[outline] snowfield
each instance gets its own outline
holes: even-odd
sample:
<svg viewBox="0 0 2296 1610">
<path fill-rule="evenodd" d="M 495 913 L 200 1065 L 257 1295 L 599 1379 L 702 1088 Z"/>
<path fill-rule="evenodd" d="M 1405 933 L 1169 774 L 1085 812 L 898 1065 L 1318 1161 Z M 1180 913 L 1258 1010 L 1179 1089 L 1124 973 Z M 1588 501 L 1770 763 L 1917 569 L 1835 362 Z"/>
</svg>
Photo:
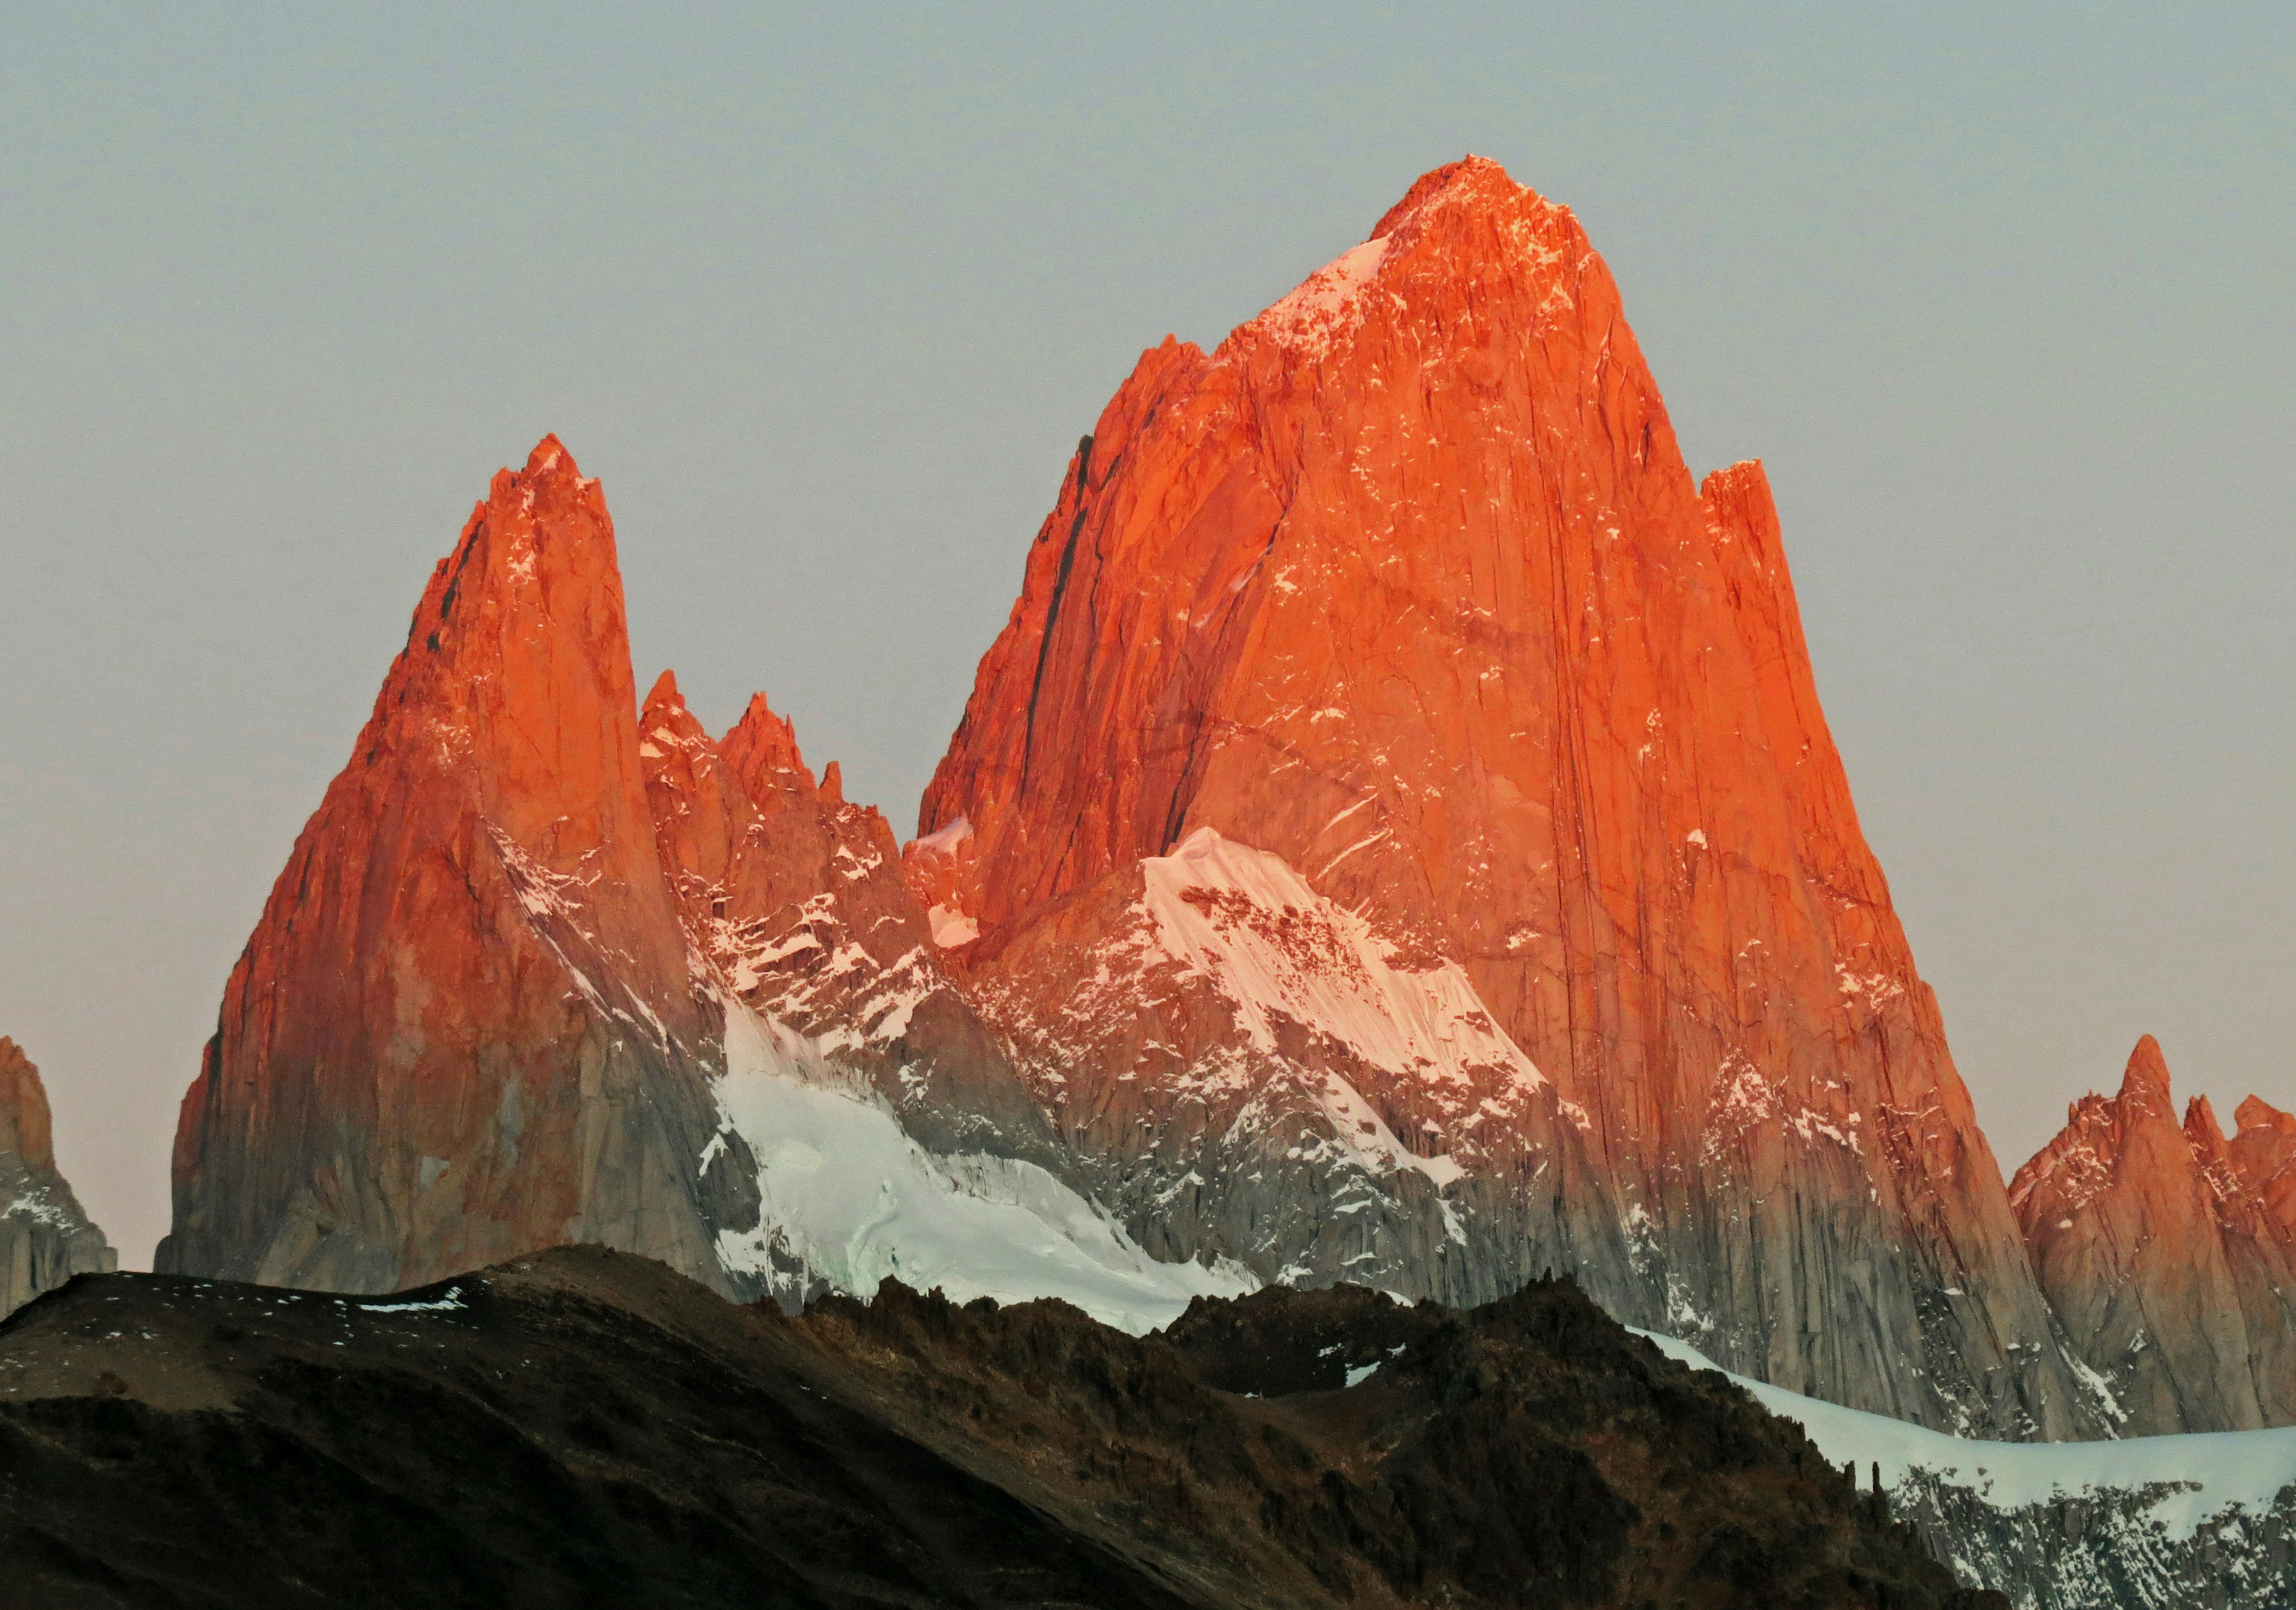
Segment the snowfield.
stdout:
<svg viewBox="0 0 2296 1610">
<path fill-rule="evenodd" d="M 1057 1296 L 1111 1327 L 1138 1335 L 1171 1321 L 1195 1295 L 1239 1296 L 1259 1283 L 1239 1265 L 1160 1262 L 1143 1251 L 1104 1212 L 1036 1163 L 981 1154 L 939 1156 L 918 1146 L 876 1093 L 841 1078 L 805 1038 L 734 1001 L 727 1006 L 725 1043 L 727 1071 L 717 1092 L 727 1121 L 750 1146 L 758 1162 L 761 1222 L 749 1233 L 721 1232 L 718 1253 L 726 1268 L 760 1275 L 778 1295 L 802 1298 L 821 1284 L 865 1300 L 887 1277 L 964 1302 L 984 1295 L 1003 1304 Z"/>
</svg>

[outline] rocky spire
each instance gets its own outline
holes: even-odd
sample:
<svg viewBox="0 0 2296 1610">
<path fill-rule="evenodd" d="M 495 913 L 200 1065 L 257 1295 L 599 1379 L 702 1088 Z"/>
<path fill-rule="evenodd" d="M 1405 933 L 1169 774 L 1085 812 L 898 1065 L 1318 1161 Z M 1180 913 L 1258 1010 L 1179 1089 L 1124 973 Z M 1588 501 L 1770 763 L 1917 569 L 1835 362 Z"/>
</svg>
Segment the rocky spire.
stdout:
<svg viewBox="0 0 2296 1610">
<path fill-rule="evenodd" d="M 2231 1162 L 2243 1186 L 2284 1231 L 2296 1237 L 2296 1116 L 2277 1109 L 2251 1095 L 2234 1110 L 2238 1129 L 2228 1147 Z"/>
<path fill-rule="evenodd" d="M 2165 1056 L 2150 1034 L 2136 1042 L 2116 1097 L 2087 1096 L 2070 1108 L 2066 1128 L 2018 1171 L 2010 1190 L 2042 1286 L 2075 1344 L 2113 1394 L 2116 1428 L 2129 1434 L 2242 1429 L 2296 1420 L 2296 1277 L 2288 1237 L 2243 1179 L 2206 1097 L 2194 1097 L 2177 1123 Z"/>
<path fill-rule="evenodd" d="M 721 745 L 723 754 L 753 793 L 767 793 L 779 786 L 782 777 L 800 782 L 808 793 L 816 791 L 816 784 L 800 751 L 791 722 L 772 711 L 765 693 L 754 693 L 740 720 L 726 735 Z"/>
<path fill-rule="evenodd" d="M 549 436 L 519 472 L 501 471 L 431 579 L 352 758 L 305 829 L 229 982 L 217 1030 L 184 1107 L 176 1148 L 174 1229 L 157 1256 L 160 1269 L 348 1290 L 391 1290 L 567 1240 L 592 1240 L 661 1258 L 739 1294 L 753 1287 L 717 1263 L 718 1230 L 756 1220 L 755 1173 L 736 1138 L 696 1166 L 721 1128 L 707 1081 L 718 1062 L 717 1018 L 691 980 L 676 894 L 658 861 L 645 792 L 614 535 L 602 490 Z"/>
<path fill-rule="evenodd" d="M 79 1273 L 108 1271 L 118 1268 L 117 1255 L 100 1229 L 90 1222 L 69 1185 L 54 1164 L 50 1108 L 38 1071 L 13 1039 L 0 1036 L 0 1318 Z"/>
<path fill-rule="evenodd" d="M 1057 1172 L 1068 1171 L 1044 1120 L 969 1005 L 949 987 L 930 938 L 925 915 L 906 885 L 891 827 L 878 811 L 843 801 L 833 760 L 817 786 L 802 760 L 792 727 L 758 693 L 722 744 L 711 741 L 664 672 L 641 716 L 641 754 L 661 861 L 677 890 L 693 953 L 716 988 L 758 1016 L 813 1042 L 841 1073 L 870 1085 L 927 1146 L 1028 1159 Z"/>
</svg>

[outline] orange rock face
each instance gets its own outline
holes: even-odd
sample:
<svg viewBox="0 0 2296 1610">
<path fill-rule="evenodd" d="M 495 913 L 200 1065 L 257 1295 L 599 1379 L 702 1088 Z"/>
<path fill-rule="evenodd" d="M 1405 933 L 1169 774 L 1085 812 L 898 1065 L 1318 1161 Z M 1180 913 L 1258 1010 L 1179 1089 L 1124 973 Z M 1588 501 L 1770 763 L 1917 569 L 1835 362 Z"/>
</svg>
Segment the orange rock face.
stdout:
<svg viewBox="0 0 2296 1610">
<path fill-rule="evenodd" d="M 704 1172 L 695 1163 L 721 1129 L 708 1082 L 719 1028 L 689 972 L 677 896 L 657 856 L 644 776 L 613 530 L 601 492 L 554 439 L 545 439 L 521 472 L 502 472 L 431 580 L 352 757 L 303 833 L 229 982 L 217 1030 L 184 1103 L 176 1148 L 174 1228 L 155 1260 L 159 1269 L 356 1291 L 389 1291 L 564 1241 L 593 1241 L 657 1257 L 738 1293 L 750 1288 L 717 1269 L 717 1232 L 756 1220 L 755 1178 L 737 1138 Z"/>
<path fill-rule="evenodd" d="M 2069 1109 L 2067 1127 L 2019 1171 L 2010 1190 L 2043 1287 L 2078 1347 L 2113 1394 L 2116 1428 L 2128 1434 L 2247 1429 L 2296 1421 L 2296 1247 L 2284 1218 L 2288 1138 L 2296 1124 L 2254 1097 L 2242 1105 L 2243 1133 L 2229 1147 L 2205 1097 L 2194 1099 L 2177 1124 L 2166 1064 L 2156 1040 L 2146 1035 L 2135 1047 L 2117 1097 L 2087 1096 Z"/>
<path fill-rule="evenodd" d="M 2251 1095 L 2234 1110 L 2238 1129 L 2228 1147 L 2229 1157 L 2240 1182 L 2276 1223 L 2292 1236 L 2296 1236 L 2296 1117 L 2276 1108 Z"/>
<path fill-rule="evenodd" d="M 12 1039 L 0 1036 L 0 1318 L 82 1272 L 105 1272 L 117 1269 L 117 1255 L 101 1231 L 89 1221 L 70 1186 L 55 1167 L 50 1108 L 37 1070 Z"/>
<path fill-rule="evenodd" d="M 1124 1211 L 1146 1236 L 1160 1197 L 1194 1202 L 1203 1245 L 1316 1281 L 1365 1269 L 1403 1291 L 1475 1294 L 1520 1277 L 1494 1249 L 1525 1238 L 1570 1260 L 1617 1310 L 1685 1335 L 1730 1367 L 1808 1393 L 1958 1429 L 2066 1435 L 2096 1423 L 2031 1277 L 2003 1187 L 1856 816 L 1816 694 L 1767 480 L 1751 462 L 1692 481 L 1607 270 L 1573 216 L 1473 158 L 1424 177 L 1358 246 L 1209 353 L 1170 340 L 1145 355 L 1080 446 L 1028 559 L 1022 593 L 924 799 L 910 870 L 966 985 L 1072 1145 L 1103 1169 L 1144 1171 Z M 1250 972 L 1238 944 L 1198 949 L 1136 889 L 1204 828 L 1293 875 L 1200 897 L 1230 932 L 1333 932 L 1341 912 L 1367 925 L 1356 951 L 1439 994 L 1462 982 L 1451 1026 L 1520 1053 L 1546 1089 L 1494 1109 L 1495 1049 L 1474 1069 L 1351 1036 L 1337 998 Z M 1267 1139 L 1312 1151 L 1295 1118 L 1326 1144 L 1377 1142 L 1270 1247 L 1219 1229 L 1276 1213 L 1240 1158 Z M 1215 1023 L 1176 1035 L 1160 1004 L 1124 1023 L 1117 991 L 1076 1023 L 1078 978 L 1059 956 L 1093 957 L 1086 979 L 1136 971 L 1219 997 Z M 1162 1104 L 1217 1113 L 1222 1171 L 1194 1169 Z M 1280 1124 L 1252 1106 L 1290 1069 L 1330 1097 L 1319 1117 L 1285 1096 Z M 1345 1230 L 1361 1182 L 1388 1187 L 1383 1240 Z M 1529 1179 L 1575 1178 L 1560 1212 Z"/>
</svg>

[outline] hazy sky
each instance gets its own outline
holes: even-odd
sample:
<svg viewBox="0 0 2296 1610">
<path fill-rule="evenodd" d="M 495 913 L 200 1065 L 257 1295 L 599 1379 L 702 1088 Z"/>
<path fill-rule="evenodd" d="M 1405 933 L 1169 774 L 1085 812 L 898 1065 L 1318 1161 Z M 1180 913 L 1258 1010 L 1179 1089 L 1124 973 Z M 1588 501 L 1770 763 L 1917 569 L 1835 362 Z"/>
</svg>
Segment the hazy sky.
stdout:
<svg viewBox="0 0 2296 1610">
<path fill-rule="evenodd" d="M 641 686 L 668 662 L 714 728 L 758 686 L 906 832 L 1074 445 L 1138 353 L 1169 331 L 1208 345 L 1353 242 L 1422 170 L 1473 150 L 1578 210 L 1612 267 L 1695 472 L 1751 455 L 1768 462 L 1826 706 L 1863 814 L 1997 1150 L 2012 1169 L 2152 1031 L 2185 1090 L 2296 1105 L 2295 634 L 2296 7 L 1207 6 L 1203 7 L 661 8 L 39 6 L 0 1 L 0 1021 L 46 1072 L 65 1170 L 134 1267 L 165 1228 L 168 1141 L 226 977 L 299 826 L 347 755 L 425 580 L 492 473 L 554 430 L 606 488 L 619 534 Z"/>
</svg>

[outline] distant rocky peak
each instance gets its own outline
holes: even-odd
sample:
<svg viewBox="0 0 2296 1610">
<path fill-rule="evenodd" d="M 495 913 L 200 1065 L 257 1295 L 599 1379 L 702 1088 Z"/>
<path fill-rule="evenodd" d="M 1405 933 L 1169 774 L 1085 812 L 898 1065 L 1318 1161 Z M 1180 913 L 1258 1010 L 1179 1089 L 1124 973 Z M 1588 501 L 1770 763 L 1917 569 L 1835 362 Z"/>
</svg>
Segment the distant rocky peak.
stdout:
<svg viewBox="0 0 2296 1610">
<path fill-rule="evenodd" d="M 2019 1171 L 2010 1191 L 2038 1279 L 2066 1328 L 2118 1405 L 2125 1431 L 2234 1430 L 2296 1420 L 2296 1249 L 2284 1216 L 2296 1190 L 2259 1191 L 2282 1146 L 2268 1111 L 2243 1105 L 2252 1123 L 2229 1144 L 2206 1097 L 2192 1097 L 2178 1123 L 2165 1056 L 2151 1035 L 2137 1041 L 2115 1097 L 2087 1096 L 2071 1108 L 2066 1128 Z"/>
<path fill-rule="evenodd" d="M 754 693 L 740 720 L 726 735 L 718 749 L 755 797 L 763 800 L 800 786 L 807 796 L 818 794 L 818 784 L 802 757 L 791 721 L 772 711 L 765 693 Z"/>
<path fill-rule="evenodd" d="M 37 1069 L 12 1039 L 0 1036 L 0 1154 L 14 1154 L 29 1169 L 48 1169 L 53 1166 L 51 1117 L 45 1089 Z"/>
<path fill-rule="evenodd" d="M 1488 385 L 1510 345 L 1528 341 L 1540 326 L 1577 308 L 1576 282 L 1594 259 L 1590 245 L 1574 214 L 1512 179 L 1497 162 L 1472 156 L 1427 174 L 1377 224 L 1370 236 L 1308 275 L 1294 290 L 1232 333 L 1212 357 L 1215 364 L 1247 357 L 1256 341 L 1272 340 L 1294 361 L 1319 362 L 1344 352 L 1358 325 L 1406 326 L 1439 342 L 1417 341 L 1430 354 L 1466 354 L 1469 379 Z"/>
<path fill-rule="evenodd" d="M 2231 1164 L 2247 1191 L 2284 1230 L 2296 1238 L 2296 1117 L 2251 1095 L 2234 1110 L 2239 1129 L 2226 1147 Z"/>
<path fill-rule="evenodd" d="M 2170 1076 L 2162 1050 L 2154 1037 L 2147 1033 L 2139 1038 L 2126 1065 L 2119 1098 L 2123 1102 L 2139 1101 L 2157 1105 L 2164 1111 L 2174 1112 L 2170 1103 Z"/>
<path fill-rule="evenodd" d="M 1490 159 L 1471 154 L 1423 174 L 1382 217 L 1371 232 L 1371 239 L 1408 234 L 1425 227 L 1431 220 L 1447 211 L 1488 218 L 1528 212 L 1551 214 L 1560 218 L 1572 218 L 1570 209 L 1513 180 L 1502 165 Z"/>
<path fill-rule="evenodd" d="M 38 1071 L 13 1039 L 0 1036 L 0 1318 L 80 1273 L 116 1269 L 118 1258 L 101 1230 L 90 1222 L 67 1181 L 55 1167 L 50 1108 Z"/>
</svg>

